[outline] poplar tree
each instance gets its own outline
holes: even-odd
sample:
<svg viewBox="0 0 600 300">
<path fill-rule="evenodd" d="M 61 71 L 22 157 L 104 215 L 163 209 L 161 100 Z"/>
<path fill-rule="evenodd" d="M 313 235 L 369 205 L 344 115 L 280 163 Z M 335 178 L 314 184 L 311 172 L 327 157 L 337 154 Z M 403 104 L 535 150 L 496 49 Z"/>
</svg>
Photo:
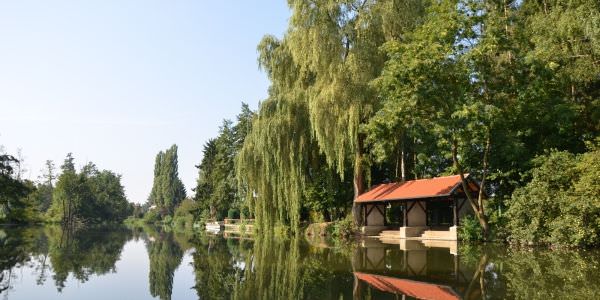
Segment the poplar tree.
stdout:
<svg viewBox="0 0 600 300">
<path fill-rule="evenodd" d="M 155 160 L 154 179 L 152 190 L 150 196 L 150 200 L 164 215 L 172 215 L 175 209 L 186 196 L 185 188 L 178 175 L 178 166 L 177 145 L 172 145 L 168 150 L 158 152 Z"/>
</svg>

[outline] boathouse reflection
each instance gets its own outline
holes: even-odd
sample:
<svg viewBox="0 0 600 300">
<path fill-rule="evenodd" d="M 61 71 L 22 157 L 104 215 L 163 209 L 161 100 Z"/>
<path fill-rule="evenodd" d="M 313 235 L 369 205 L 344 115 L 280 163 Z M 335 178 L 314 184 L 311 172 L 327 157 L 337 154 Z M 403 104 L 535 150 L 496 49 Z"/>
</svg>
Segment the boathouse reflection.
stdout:
<svg viewBox="0 0 600 300">
<path fill-rule="evenodd" d="M 385 244 L 375 239 L 365 239 L 359 243 L 359 247 L 355 249 L 352 260 L 354 281 L 353 294 L 355 299 L 379 298 L 402 299 L 410 298 L 421 299 L 480 299 L 485 293 L 480 284 L 480 276 L 486 264 L 486 256 L 481 257 L 482 261 L 476 266 L 472 264 L 462 263 L 458 254 L 456 241 L 434 241 L 400 240 L 395 244 Z"/>
</svg>

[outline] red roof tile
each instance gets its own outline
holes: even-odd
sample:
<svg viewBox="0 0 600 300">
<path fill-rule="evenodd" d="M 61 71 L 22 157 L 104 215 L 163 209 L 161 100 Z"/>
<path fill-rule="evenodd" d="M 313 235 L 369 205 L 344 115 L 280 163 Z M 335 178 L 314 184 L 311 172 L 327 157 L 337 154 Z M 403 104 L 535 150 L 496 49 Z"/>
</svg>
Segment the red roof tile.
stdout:
<svg viewBox="0 0 600 300">
<path fill-rule="evenodd" d="M 358 196 L 355 200 L 355 202 L 370 202 L 411 199 L 437 197 L 449 195 L 455 187 L 462 183 L 461 182 L 460 175 L 454 175 L 452 176 L 438 177 L 434 178 L 408 181 L 396 183 L 382 184 L 375 187 L 369 191 Z M 477 190 L 477 187 L 470 183 L 470 188 Z"/>
<path fill-rule="evenodd" d="M 440 285 L 398 278 L 354 272 L 354 275 L 359 279 L 367 283 L 371 286 L 379 290 L 390 293 L 399 294 L 403 294 L 417 299 L 454 300 L 460 299 L 460 297 L 453 291 L 451 287 Z"/>
</svg>

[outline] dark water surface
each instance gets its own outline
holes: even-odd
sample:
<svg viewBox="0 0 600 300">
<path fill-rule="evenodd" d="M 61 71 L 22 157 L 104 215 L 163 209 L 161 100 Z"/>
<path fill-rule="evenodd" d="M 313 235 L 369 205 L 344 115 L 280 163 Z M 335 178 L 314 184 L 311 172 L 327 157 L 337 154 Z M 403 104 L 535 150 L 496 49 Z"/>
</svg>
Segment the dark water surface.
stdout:
<svg viewBox="0 0 600 300">
<path fill-rule="evenodd" d="M 303 237 L 284 240 L 270 237 L 243 238 L 172 232 L 152 228 L 134 229 L 120 227 L 66 231 L 58 227 L 37 228 L 0 228 L 0 299 L 287 299 L 592 299 L 600 299 L 600 253 L 596 251 L 528 251 L 508 249 L 502 246 L 473 246 L 442 242 L 424 244 L 414 240 L 390 246 L 371 239 L 347 243 L 330 243 L 323 241 L 308 241 Z"/>
</svg>

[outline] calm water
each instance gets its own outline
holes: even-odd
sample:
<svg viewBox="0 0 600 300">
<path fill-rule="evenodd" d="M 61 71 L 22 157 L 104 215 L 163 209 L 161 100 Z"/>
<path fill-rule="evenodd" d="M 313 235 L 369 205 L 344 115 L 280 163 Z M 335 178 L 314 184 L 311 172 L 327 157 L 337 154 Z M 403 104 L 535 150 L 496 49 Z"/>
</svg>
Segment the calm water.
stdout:
<svg viewBox="0 0 600 300">
<path fill-rule="evenodd" d="M 133 230 L 125 228 L 95 229 L 66 232 L 57 227 L 19 229 L 0 228 L 0 299 L 266 299 L 404 299 L 453 299 L 600 299 L 600 254 L 596 251 L 563 252 L 510 250 L 505 247 L 477 247 L 443 243 L 425 245 L 419 242 L 388 246 L 370 239 L 346 244 L 333 244 L 322 241 L 308 241 L 304 238 L 281 240 L 270 238 L 242 238 L 167 232 L 150 228 Z"/>
</svg>

